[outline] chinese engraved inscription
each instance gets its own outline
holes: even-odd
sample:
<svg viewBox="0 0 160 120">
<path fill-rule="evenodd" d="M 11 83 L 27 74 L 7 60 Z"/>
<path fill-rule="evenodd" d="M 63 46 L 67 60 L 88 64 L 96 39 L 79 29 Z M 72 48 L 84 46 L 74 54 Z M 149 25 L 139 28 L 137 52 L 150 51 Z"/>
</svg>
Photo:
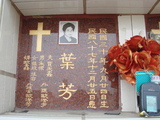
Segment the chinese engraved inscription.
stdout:
<svg viewBox="0 0 160 120">
<path fill-rule="evenodd" d="M 75 92 L 77 90 L 72 88 L 74 88 L 74 86 L 71 82 L 69 85 L 65 85 L 65 83 L 61 83 L 63 84 L 58 86 L 62 89 L 57 90 L 60 92 L 61 92 L 63 93 L 58 95 L 61 97 L 63 97 L 63 99 L 67 100 L 71 98 L 72 94 L 72 92 Z M 67 93 L 68 95 L 65 97 L 65 96 Z"/>
<path fill-rule="evenodd" d="M 73 56 L 75 55 L 72 53 L 69 54 L 63 53 L 64 54 L 60 56 L 63 56 L 60 58 L 58 58 L 62 60 L 62 64 L 60 65 L 61 67 L 61 69 L 67 69 L 67 71 L 70 67 L 70 69 L 74 69 L 74 65 L 72 61 L 73 60 L 77 58 Z"/>
<path fill-rule="evenodd" d="M 118 80 L 118 75 L 108 73 L 108 67 L 106 67 L 107 62 L 105 57 L 107 53 L 110 46 L 117 44 L 116 38 L 116 27 L 114 26 L 115 22 L 113 19 L 104 18 L 90 19 L 86 20 L 86 24 L 82 19 L 78 19 L 79 23 L 79 40 L 78 44 L 58 44 L 58 31 L 60 18 L 53 19 L 41 18 L 43 19 L 26 18 L 22 23 L 22 30 L 20 42 L 20 47 L 18 59 L 19 63 L 18 70 L 17 95 L 16 108 L 37 109 L 69 110 L 95 110 L 106 111 L 119 110 L 119 96 L 118 87 L 119 89 Z M 103 21 L 103 24 L 97 23 L 97 19 Z M 109 24 L 112 26 L 111 31 L 108 25 Z M 23 95 L 20 93 L 26 93 Z"/>
<path fill-rule="evenodd" d="M 97 82 L 100 78 L 97 78 L 96 75 L 102 73 L 106 73 L 107 75 L 106 68 L 103 67 L 98 70 L 100 72 L 95 72 L 95 68 L 96 69 L 98 68 L 98 64 L 100 64 L 100 63 L 104 65 L 105 63 L 105 59 L 104 57 L 100 58 L 97 59 L 98 54 L 100 54 L 104 55 L 107 51 L 105 50 L 107 46 L 107 30 L 105 28 L 101 28 L 99 29 L 99 33 L 97 36 L 96 28 L 89 28 L 88 31 L 88 48 L 90 52 L 88 54 L 89 58 L 88 63 L 89 73 L 88 71 L 89 76 L 88 85 L 89 89 L 88 93 L 89 97 L 89 101 L 90 100 L 87 107 L 88 108 L 96 109 L 97 108 L 96 101 L 96 96 L 98 93 L 98 91 L 96 91 L 96 87 L 100 86 L 100 106 L 98 107 L 103 108 L 107 108 L 109 107 L 107 101 L 107 88 L 108 84 L 107 83 L 107 79 L 105 75 L 102 75 L 100 81 L 98 85 Z M 95 52 L 97 48 L 98 49 L 100 50 L 97 52 Z M 98 41 L 97 38 L 97 37 L 99 37 Z"/>
</svg>

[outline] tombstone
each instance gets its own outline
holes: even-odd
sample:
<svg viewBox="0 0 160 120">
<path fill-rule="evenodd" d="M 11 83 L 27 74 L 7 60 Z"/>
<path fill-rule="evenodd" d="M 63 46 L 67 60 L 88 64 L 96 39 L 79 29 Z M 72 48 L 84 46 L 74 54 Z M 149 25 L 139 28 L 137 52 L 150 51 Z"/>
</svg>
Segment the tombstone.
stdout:
<svg viewBox="0 0 160 120">
<path fill-rule="evenodd" d="M 19 42 L 18 65 L 18 77 L 16 95 L 16 109 L 39 109 L 44 110 L 48 109 L 55 110 L 93 110 L 107 112 L 119 112 L 121 111 L 119 78 L 117 73 L 109 72 L 115 68 L 111 68 L 107 63 L 106 57 L 108 49 L 112 46 L 118 44 L 117 35 L 117 15 L 106 16 L 98 15 L 93 17 L 92 15 L 85 16 L 81 15 L 75 17 L 71 15 L 67 17 L 65 16 L 46 16 L 38 18 L 32 17 L 22 17 L 22 23 L 20 33 Z M 60 34 L 62 34 L 62 24 L 59 23 L 71 23 L 75 26 L 74 30 L 74 35 L 78 42 L 74 44 L 68 43 L 64 44 L 60 44 L 59 41 Z"/>
</svg>

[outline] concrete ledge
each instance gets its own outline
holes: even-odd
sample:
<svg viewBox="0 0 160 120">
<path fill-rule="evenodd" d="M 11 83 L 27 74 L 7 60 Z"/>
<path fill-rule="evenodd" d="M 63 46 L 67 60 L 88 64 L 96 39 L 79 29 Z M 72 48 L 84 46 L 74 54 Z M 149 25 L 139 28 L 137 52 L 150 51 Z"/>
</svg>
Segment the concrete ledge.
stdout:
<svg viewBox="0 0 160 120">
<path fill-rule="evenodd" d="M 33 111 L 22 111 L 10 112 L 0 115 L 0 120 L 144 120 L 149 119 L 160 120 L 160 116 L 156 117 L 146 117 L 148 118 L 143 117 L 139 117 L 138 113 L 122 113 L 118 115 L 114 115 L 104 114 L 103 112 L 89 111 L 91 112 L 85 111 L 51 111 L 47 110 L 45 111 L 39 110 L 35 110 Z"/>
</svg>

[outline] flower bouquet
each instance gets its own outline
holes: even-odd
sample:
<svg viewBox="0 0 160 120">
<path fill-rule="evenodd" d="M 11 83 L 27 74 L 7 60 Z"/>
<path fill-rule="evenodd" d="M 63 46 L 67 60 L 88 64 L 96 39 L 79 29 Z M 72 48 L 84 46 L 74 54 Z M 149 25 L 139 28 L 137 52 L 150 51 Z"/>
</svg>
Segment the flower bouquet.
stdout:
<svg viewBox="0 0 160 120">
<path fill-rule="evenodd" d="M 132 37 L 128 40 L 122 45 L 119 44 L 111 47 L 108 51 L 108 53 L 107 55 L 109 59 L 109 62 L 110 66 L 115 65 L 115 71 L 120 73 L 123 79 L 126 79 L 126 81 L 132 84 L 136 84 L 135 72 L 138 71 L 145 71 L 152 70 L 154 71 L 156 75 L 160 75 L 160 44 L 154 40 L 150 39 L 145 39 L 145 37 L 142 37 L 137 35 Z"/>
</svg>

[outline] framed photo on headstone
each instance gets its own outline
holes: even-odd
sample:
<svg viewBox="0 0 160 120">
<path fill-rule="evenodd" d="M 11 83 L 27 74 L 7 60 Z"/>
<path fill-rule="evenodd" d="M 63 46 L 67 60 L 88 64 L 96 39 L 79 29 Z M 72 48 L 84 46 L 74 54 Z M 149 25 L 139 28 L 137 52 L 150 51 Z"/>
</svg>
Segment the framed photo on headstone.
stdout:
<svg viewBox="0 0 160 120">
<path fill-rule="evenodd" d="M 59 44 L 78 44 L 78 21 L 60 21 L 59 24 Z"/>
</svg>

